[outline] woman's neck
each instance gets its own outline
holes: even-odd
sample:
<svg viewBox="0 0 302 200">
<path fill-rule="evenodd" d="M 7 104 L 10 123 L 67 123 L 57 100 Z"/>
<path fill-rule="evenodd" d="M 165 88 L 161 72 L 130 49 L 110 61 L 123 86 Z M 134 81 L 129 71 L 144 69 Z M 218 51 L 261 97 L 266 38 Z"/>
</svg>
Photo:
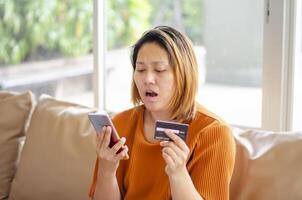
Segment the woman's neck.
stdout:
<svg viewBox="0 0 302 200">
<path fill-rule="evenodd" d="M 166 112 L 152 112 L 146 109 L 145 110 L 145 119 L 149 122 L 153 124 L 155 124 L 156 120 L 166 120 L 166 121 L 170 120 L 170 115 Z"/>
</svg>

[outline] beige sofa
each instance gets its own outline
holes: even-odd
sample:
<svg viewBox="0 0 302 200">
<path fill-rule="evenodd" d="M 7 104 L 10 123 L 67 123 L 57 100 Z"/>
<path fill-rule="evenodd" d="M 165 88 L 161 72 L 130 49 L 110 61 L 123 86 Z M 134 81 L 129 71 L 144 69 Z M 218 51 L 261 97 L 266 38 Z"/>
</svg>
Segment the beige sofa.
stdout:
<svg viewBox="0 0 302 200">
<path fill-rule="evenodd" d="M 87 195 L 95 159 L 95 134 L 87 118 L 87 113 L 94 111 L 96 109 L 57 100 L 48 96 L 41 96 L 37 102 L 33 99 L 33 95 L 29 92 L 21 94 L 1 91 L 0 96 L 0 200 L 8 198 L 12 200 L 69 200 L 80 200 L 89 199 Z M 246 131 L 234 128 L 234 135 L 237 145 L 236 164 L 231 184 L 230 199 L 238 200 L 277 199 L 302 199 L 302 132 L 278 133 L 250 130 Z"/>
</svg>

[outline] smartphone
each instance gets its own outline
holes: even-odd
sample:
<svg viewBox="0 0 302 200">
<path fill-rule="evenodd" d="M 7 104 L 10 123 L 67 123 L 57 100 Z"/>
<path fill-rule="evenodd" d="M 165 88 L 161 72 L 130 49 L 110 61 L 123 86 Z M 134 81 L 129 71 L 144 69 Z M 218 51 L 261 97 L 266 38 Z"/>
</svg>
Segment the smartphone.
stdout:
<svg viewBox="0 0 302 200">
<path fill-rule="evenodd" d="M 109 146 L 110 148 L 116 144 L 119 140 L 120 138 L 111 120 L 106 111 L 98 111 L 100 112 L 88 113 L 88 117 L 90 121 L 95 129 L 97 133 L 99 133 L 101 132 L 103 127 L 106 126 L 110 126 L 112 130 L 111 135 L 111 137 Z M 122 149 L 121 149 L 117 152 L 119 153 Z"/>
</svg>

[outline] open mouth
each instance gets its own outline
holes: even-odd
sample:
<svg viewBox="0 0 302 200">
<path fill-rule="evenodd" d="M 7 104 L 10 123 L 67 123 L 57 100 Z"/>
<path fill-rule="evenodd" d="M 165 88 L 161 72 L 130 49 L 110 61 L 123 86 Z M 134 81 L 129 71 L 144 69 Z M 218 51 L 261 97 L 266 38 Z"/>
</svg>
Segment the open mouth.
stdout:
<svg viewBox="0 0 302 200">
<path fill-rule="evenodd" d="M 148 97 L 155 97 L 159 95 L 155 92 L 151 91 L 148 91 L 144 94 Z"/>
</svg>

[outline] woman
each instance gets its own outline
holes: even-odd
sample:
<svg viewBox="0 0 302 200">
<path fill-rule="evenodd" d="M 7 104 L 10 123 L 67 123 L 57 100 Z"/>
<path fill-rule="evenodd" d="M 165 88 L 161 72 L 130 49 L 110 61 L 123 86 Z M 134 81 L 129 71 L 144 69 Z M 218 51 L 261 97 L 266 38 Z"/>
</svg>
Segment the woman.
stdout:
<svg viewBox="0 0 302 200">
<path fill-rule="evenodd" d="M 135 200 L 146 199 L 150 200 L 171 199 L 175 200 L 198 199 L 229 199 L 229 185 L 234 165 L 235 149 L 234 141 L 229 126 L 215 115 L 208 111 L 195 101 L 198 84 L 198 74 L 196 60 L 191 43 L 183 34 L 170 27 L 160 26 L 145 33 L 134 45 L 131 59 L 133 68 L 132 95 L 132 100 L 136 107 L 114 116 L 113 123 L 121 137 L 120 141 L 111 148 L 108 147 L 111 131 L 111 127 L 104 127 L 97 137 L 97 153 L 98 157 L 95 168 L 93 183 L 90 190 L 90 197 L 94 199 L 105 199 L 116 200 L 120 199 Z M 159 141 L 154 139 L 155 120 L 161 120 L 185 123 L 189 125 L 186 143 L 178 136 L 169 130 L 165 130 L 166 135 L 170 137 L 173 141 Z M 119 151 L 120 147 L 124 150 Z"/>
</svg>

